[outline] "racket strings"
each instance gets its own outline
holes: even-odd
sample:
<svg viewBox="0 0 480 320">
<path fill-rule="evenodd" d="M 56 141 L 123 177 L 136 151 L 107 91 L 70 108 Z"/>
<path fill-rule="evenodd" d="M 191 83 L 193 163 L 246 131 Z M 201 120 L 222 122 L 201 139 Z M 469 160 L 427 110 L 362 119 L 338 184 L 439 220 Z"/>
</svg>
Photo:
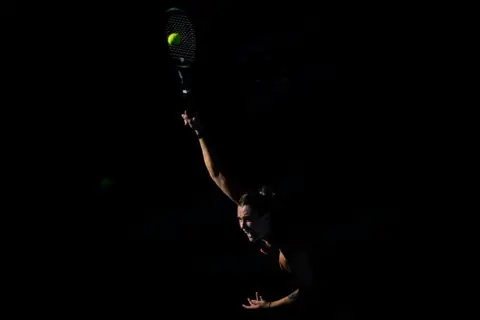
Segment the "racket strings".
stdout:
<svg viewBox="0 0 480 320">
<path fill-rule="evenodd" d="M 167 30 L 167 36 L 173 33 L 177 33 L 180 35 L 181 43 L 178 45 L 173 45 L 169 46 L 170 53 L 172 56 L 172 58 L 178 59 L 182 58 L 188 61 L 193 61 L 195 58 L 196 41 L 193 27 L 186 15 L 173 15 L 168 18 L 166 32 Z"/>
</svg>

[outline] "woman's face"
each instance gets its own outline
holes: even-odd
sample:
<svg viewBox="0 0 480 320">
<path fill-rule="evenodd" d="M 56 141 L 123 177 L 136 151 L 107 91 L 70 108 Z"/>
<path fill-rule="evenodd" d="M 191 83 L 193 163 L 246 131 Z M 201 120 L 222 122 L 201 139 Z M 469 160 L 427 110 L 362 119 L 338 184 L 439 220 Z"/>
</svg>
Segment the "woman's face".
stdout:
<svg viewBox="0 0 480 320">
<path fill-rule="evenodd" d="M 250 242 L 254 242 L 258 240 L 263 239 L 266 235 L 270 233 L 271 225 L 270 227 L 269 215 L 268 213 L 262 216 L 260 216 L 249 204 L 244 206 L 238 206 L 237 211 L 237 217 L 239 222 L 240 228 L 246 233 L 247 237 Z"/>
</svg>

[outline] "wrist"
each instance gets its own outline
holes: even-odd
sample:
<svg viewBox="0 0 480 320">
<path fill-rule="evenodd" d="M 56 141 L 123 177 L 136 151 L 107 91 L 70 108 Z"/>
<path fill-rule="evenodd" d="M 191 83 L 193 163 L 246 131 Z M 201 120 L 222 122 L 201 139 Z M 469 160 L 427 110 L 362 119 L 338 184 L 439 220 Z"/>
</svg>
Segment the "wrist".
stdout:
<svg viewBox="0 0 480 320">
<path fill-rule="evenodd" d="M 197 138 L 200 139 L 202 139 L 204 136 L 204 131 L 202 130 L 194 130 L 195 133 Z"/>
</svg>

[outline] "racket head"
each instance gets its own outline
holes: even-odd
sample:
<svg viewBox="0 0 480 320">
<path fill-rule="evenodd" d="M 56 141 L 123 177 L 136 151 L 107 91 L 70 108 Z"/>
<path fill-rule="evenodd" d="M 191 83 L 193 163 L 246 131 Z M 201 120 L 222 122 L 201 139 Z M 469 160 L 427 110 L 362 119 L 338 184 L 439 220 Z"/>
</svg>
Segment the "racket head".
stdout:
<svg viewBox="0 0 480 320">
<path fill-rule="evenodd" d="M 166 30 L 165 40 L 168 46 L 170 55 L 177 65 L 181 67 L 189 67 L 195 60 L 196 42 L 195 31 L 192 23 L 189 19 L 185 11 L 178 8 L 171 8 L 166 11 Z M 168 36 L 173 33 L 178 33 L 180 36 L 180 44 L 176 45 L 172 45 L 168 44 Z"/>
</svg>

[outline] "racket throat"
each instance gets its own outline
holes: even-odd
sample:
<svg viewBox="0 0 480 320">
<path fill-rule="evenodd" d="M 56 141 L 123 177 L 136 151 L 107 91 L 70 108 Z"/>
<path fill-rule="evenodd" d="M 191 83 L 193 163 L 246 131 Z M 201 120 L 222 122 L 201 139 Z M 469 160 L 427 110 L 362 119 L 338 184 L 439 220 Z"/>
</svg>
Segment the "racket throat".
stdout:
<svg viewBox="0 0 480 320">
<path fill-rule="evenodd" d="M 177 69 L 178 74 L 180 82 L 180 83 L 183 87 L 185 82 L 184 79 L 184 78 L 181 71 Z"/>
</svg>

